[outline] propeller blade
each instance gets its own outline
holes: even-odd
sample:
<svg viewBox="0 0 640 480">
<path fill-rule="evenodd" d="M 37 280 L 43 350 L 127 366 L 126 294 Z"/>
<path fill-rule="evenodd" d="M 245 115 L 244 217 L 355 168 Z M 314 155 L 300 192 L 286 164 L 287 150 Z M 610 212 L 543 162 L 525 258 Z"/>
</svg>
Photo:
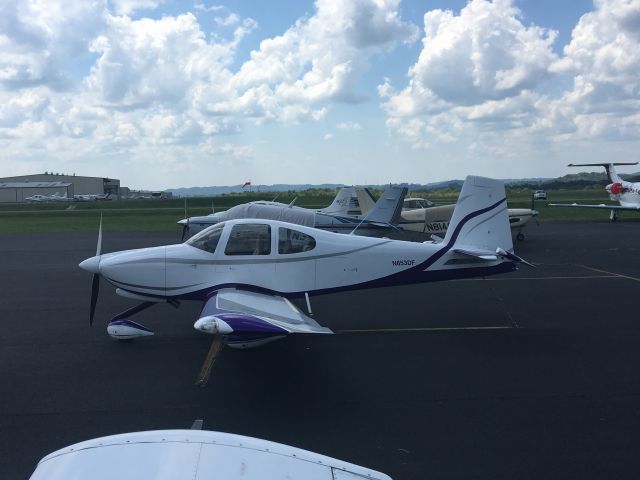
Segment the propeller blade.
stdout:
<svg viewBox="0 0 640 480">
<path fill-rule="evenodd" d="M 101 214 L 99 226 L 99 230 L 98 237 L 97 245 L 96 256 L 100 256 L 101 254 L 102 240 L 102 214 Z"/>
<path fill-rule="evenodd" d="M 183 225 L 182 238 L 181 237 L 182 242 L 184 242 L 188 231 L 189 229 L 189 218 L 186 218 L 187 222 Z"/>
<path fill-rule="evenodd" d="M 90 309 L 90 326 L 92 326 L 96 307 L 99 291 L 100 279 L 100 275 L 97 273 L 93 275 L 92 286 L 91 298 Z"/>
<path fill-rule="evenodd" d="M 92 326 L 99 292 L 100 278 L 100 273 L 94 273 L 92 281 L 92 287 L 90 307 L 90 326 Z M 98 238 L 96 252 L 96 257 L 101 257 L 102 239 L 102 214 L 101 214 L 99 226 Z"/>
<path fill-rule="evenodd" d="M 209 380 L 212 368 L 215 361 L 222 348 L 223 344 L 222 335 L 215 334 L 211 345 L 207 355 L 204 361 L 195 384 L 202 387 L 206 386 Z"/>
</svg>

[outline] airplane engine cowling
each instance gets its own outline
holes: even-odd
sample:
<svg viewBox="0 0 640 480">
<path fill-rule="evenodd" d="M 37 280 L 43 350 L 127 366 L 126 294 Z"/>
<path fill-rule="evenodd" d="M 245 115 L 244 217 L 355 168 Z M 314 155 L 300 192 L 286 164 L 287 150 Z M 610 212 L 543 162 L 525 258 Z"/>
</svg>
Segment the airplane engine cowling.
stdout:
<svg viewBox="0 0 640 480">
<path fill-rule="evenodd" d="M 617 195 L 615 196 L 622 194 L 625 190 L 622 184 L 618 182 L 610 184 L 606 188 L 606 190 L 612 195 Z"/>
</svg>

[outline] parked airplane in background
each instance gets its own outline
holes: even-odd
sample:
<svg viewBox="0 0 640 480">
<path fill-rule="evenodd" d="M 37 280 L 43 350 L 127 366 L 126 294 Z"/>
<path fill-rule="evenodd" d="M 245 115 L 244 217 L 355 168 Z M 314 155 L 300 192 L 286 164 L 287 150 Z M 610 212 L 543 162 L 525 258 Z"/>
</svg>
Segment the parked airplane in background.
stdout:
<svg viewBox="0 0 640 480">
<path fill-rule="evenodd" d="M 195 421 L 191 430 L 167 430 L 136 432 L 97 438 L 72 445 L 47 455 L 39 463 L 29 480 L 68 480 L 72 479 L 111 480 L 170 480 L 192 478 L 207 480 L 217 479 L 236 480 L 290 479 L 297 480 L 324 479 L 359 480 L 392 480 L 383 473 L 295 447 L 241 435 L 201 430 L 196 425 L 202 421 Z"/>
<path fill-rule="evenodd" d="M 74 201 L 105 201 L 112 200 L 111 196 L 111 192 L 106 194 L 84 194 L 74 195 Z"/>
<path fill-rule="evenodd" d="M 420 243 L 340 234 L 273 220 L 251 219 L 227 221 L 208 228 L 181 244 L 101 254 L 102 231 L 100 227 L 96 255 L 81 262 L 79 267 L 93 274 L 93 280 L 89 320 L 92 325 L 101 276 L 116 287 L 116 293 L 143 303 L 113 317 L 106 330 L 115 339 L 128 339 L 154 334 L 151 330 L 131 320 L 131 316 L 158 302 L 168 302 L 177 306 L 180 299 L 203 301 L 203 309 L 193 328 L 216 335 L 216 352 L 223 343 L 239 348 L 256 346 L 293 333 L 332 333 L 293 305 L 287 298 L 305 296 L 309 315 L 311 311 L 309 295 L 340 291 L 491 275 L 513 271 L 523 260 L 514 254 L 509 230 L 504 186 L 501 182 L 481 177 L 469 176 L 465 181 L 446 235 L 442 241 Z"/>
<path fill-rule="evenodd" d="M 366 215 L 354 215 L 350 216 L 343 212 L 353 211 L 358 206 L 353 203 L 357 200 L 353 193 L 353 187 L 343 188 L 330 207 L 320 210 L 313 210 L 282 203 L 258 201 L 235 206 L 225 211 L 200 217 L 192 217 L 181 220 L 177 223 L 183 225 L 183 239 L 212 225 L 224 221 L 249 218 L 278 220 L 339 233 L 354 233 L 365 236 L 380 236 L 393 228 L 399 222 L 402 203 L 407 191 L 407 187 L 389 186 Z"/>
<path fill-rule="evenodd" d="M 550 206 L 567 207 L 587 208 L 604 209 L 610 211 L 610 221 L 616 221 L 620 211 L 640 211 L 640 182 L 629 182 L 621 179 L 613 166 L 630 165 L 637 165 L 638 162 L 630 163 L 600 163 L 578 164 L 569 164 L 570 167 L 587 166 L 601 166 L 605 168 L 610 183 L 604 189 L 609 193 L 611 200 L 619 202 L 619 205 L 610 205 L 604 204 L 594 205 L 571 203 L 573 204 L 549 204 Z"/>
<path fill-rule="evenodd" d="M 51 195 L 35 195 L 25 198 L 25 201 L 29 203 L 34 202 L 40 202 L 63 201 L 67 201 L 71 200 L 65 195 L 61 195 L 58 191 Z"/>
<path fill-rule="evenodd" d="M 24 200 L 28 203 L 35 202 L 47 202 L 50 200 L 48 196 L 44 195 L 40 195 L 39 194 L 28 197 L 27 196 Z"/>
<path fill-rule="evenodd" d="M 442 205 L 438 206 L 429 200 L 415 197 L 405 198 L 400 222 L 398 226 L 404 230 L 431 235 L 444 235 L 447 231 L 456 204 Z M 538 211 L 531 209 L 518 208 L 508 210 L 509 221 L 512 232 L 518 241 L 523 241 L 525 237 L 522 230 L 531 219 L 538 215 Z M 370 193 L 367 189 L 357 188 L 356 192 L 361 209 L 365 212 L 372 206 L 374 200 Z"/>
</svg>

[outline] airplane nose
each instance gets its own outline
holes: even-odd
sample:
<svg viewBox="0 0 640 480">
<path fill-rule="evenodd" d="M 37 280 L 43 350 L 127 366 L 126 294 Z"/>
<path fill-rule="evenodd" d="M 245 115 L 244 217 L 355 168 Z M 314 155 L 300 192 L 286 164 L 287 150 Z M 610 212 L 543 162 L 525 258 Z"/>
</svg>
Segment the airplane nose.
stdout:
<svg viewBox="0 0 640 480">
<path fill-rule="evenodd" d="M 100 263 L 100 256 L 95 256 L 82 261 L 79 265 L 80 268 L 91 273 L 95 274 L 99 273 Z"/>
</svg>

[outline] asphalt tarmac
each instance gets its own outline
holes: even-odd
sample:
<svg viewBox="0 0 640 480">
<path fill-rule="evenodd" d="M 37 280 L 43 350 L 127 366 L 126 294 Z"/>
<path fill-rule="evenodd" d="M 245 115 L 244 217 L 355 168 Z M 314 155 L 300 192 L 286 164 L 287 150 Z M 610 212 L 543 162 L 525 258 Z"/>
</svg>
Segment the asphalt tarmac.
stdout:
<svg viewBox="0 0 640 480">
<path fill-rule="evenodd" d="M 95 233 L 10 234 L 0 235 L 0 480 L 27 479 L 41 457 L 63 446 L 95 437 L 138 430 L 188 428 L 194 419 L 202 418 L 207 429 L 248 435 L 297 446 L 382 471 L 397 479 L 442 479 L 637 478 L 640 470 L 640 248 L 640 221 L 624 220 L 620 222 L 548 223 L 526 228 L 527 240 L 515 246 L 517 253 L 540 267 L 485 279 L 426 284 L 312 297 L 315 320 L 341 333 L 333 336 L 294 336 L 251 351 L 222 350 L 205 387 L 194 385 L 213 339 L 192 329 L 200 306 L 186 303 L 179 310 L 160 304 L 136 318 L 157 336 L 123 344 L 110 340 L 104 327 L 111 317 L 134 303 L 115 295 L 114 288 L 103 281 L 93 329 L 87 324 L 92 275 L 80 270 L 76 264 L 95 253 Z M 175 242 L 177 233 L 109 233 L 104 234 L 103 252 Z"/>
</svg>

